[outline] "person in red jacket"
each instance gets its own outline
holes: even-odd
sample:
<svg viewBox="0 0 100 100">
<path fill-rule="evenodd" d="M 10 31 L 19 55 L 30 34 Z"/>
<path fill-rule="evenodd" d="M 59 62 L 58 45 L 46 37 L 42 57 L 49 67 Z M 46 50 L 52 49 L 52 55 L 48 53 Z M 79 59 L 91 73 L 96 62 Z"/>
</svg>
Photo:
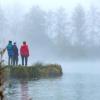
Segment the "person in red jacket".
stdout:
<svg viewBox="0 0 100 100">
<path fill-rule="evenodd" d="M 22 65 L 28 66 L 27 65 L 29 54 L 29 50 L 28 46 L 24 40 L 23 44 L 20 49 L 20 53 L 22 60 Z M 25 65 L 24 63 L 25 61 Z"/>
</svg>

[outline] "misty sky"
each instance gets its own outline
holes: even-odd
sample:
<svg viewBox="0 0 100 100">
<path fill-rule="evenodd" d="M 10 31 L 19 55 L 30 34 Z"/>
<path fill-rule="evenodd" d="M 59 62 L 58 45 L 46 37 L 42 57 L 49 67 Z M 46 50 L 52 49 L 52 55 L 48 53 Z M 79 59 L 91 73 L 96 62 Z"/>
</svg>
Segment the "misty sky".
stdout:
<svg viewBox="0 0 100 100">
<path fill-rule="evenodd" d="M 94 5 L 99 6 L 100 2 L 99 0 L 0 0 L 0 5 L 1 3 L 2 7 L 6 8 L 4 7 L 10 7 L 15 5 L 16 4 L 22 6 L 23 8 L 27 8 L 27 9 L 31 7 L 33 6 L 31 5 L 38 5 L 44 9 L 46 10 L 49 9 L 53 9 L 57 8 L 61 6 L 68 9 L 69 10 L 71 10 L 69 9 L 73 7 L 77 4 L 81 4 L 86 8 L 92 5 Z"/>
</svg>

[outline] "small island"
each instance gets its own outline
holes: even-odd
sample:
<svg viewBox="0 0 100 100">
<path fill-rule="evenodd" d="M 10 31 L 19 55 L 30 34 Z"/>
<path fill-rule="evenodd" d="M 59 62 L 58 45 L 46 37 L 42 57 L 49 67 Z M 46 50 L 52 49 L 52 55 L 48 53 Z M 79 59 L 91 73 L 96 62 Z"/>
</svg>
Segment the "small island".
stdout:
<svg viewBox="0 0 100 100">
<path fill-rule="evenodd" d="M 31 66 L 20 66 L 22 65 L 16 66 L 8 66 L 8 65 L 4 67 L 3 68 L 4 72 L 4 76 L 11 78 L 22 79 L 36 79 L 45 78 L 54 77 L 58 77 L 62 76 L 63 72 L 62 71 L 61 65 L 55 64 L 45 64 L 37 63 Z"/>
</svg>

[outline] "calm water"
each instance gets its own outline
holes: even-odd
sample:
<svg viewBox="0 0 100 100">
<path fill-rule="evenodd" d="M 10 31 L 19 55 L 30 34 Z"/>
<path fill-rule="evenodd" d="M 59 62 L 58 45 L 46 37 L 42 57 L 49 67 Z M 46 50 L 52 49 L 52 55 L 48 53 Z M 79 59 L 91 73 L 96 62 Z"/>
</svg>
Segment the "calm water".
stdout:
<svg viewBox="0 0 100 100">
<path fill-rule="evenodd" d="M 76 69 L 79 66 L 84 64 L 75 63 L 77 64 L 68 64 L 70 67 L 72 71 L 73 69 L 72 73 L 69 72 L 71 72 L 70 69 L 68 73 L 68 71 L 65 71 L 69 68 L 64 66 L 66 65 L 64 63 L 63 65 L 63 69 L 64 73 L 62 77 L 58 78 L 48 79 L 44 79 L 33 81 L 23 81 L 13 80 L 11 81 L 12 85 L 11 87 L 7 88 L 6 93 L 8 100 L 28 100 L 28 98 L 32 98 L 32 100 L 100 100 L 100 77 L 99 70 L 97 75 L 96 73 L 95 73 L 89 73 L 89 72 L 89 71 L 85 71 L 85 68 L 83 73 L 83 68 L 82 70 L 81 69 L 79 74 L 79 69 Z M 99 67 L 97 66 L 99 66 L 96 62 L 94 65 L 90 63 L 87 64 L 86 62 L 87 68 L 87 70 L 89 65 L 90 68 L 90 64 L 92 68 L 90 69 L 90 71 L 91 72 L 91 70 L 94 66 L 95 72 L 96 72 L 96 68 L 98 70 Z M 75 68 L 74 67 L 77 65 L 77 67 Z M 82 72 L 81 74 L 81 70 Z M 74 70 L 75 69 L 75 72 Z"/>
</svg>

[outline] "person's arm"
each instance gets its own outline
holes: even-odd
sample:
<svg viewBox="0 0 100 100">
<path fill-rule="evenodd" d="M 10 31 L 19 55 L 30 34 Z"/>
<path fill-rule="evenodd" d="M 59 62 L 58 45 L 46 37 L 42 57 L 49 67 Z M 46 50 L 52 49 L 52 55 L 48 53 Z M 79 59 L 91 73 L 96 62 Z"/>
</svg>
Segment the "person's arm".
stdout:
<svg viewBox="0 0 100 100">
<path fill-rule="evenodd" d="M 29 57 L 29 49 L 27 45 L 27 49 L 28 55 Z"/>
<path fill-rule="evenodd" d="M 17 48 L 17 52 L 18 56 L 19 56 L 18 46 Z"/>
</svg>

